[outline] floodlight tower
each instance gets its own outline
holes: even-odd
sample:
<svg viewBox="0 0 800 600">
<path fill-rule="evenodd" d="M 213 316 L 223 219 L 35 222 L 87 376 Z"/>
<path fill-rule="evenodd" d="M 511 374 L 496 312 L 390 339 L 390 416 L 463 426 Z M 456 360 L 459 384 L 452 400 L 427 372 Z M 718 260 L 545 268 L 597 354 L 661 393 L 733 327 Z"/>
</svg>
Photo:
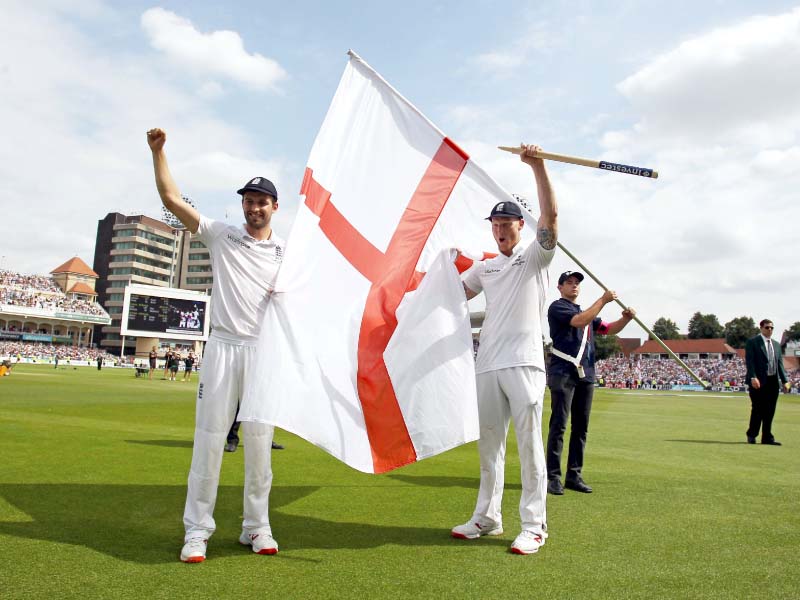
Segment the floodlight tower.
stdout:
<svg viewBox="0 0 800 600">
<path fill-rule="evenodd" d="M 162 217 L 162 221 L 169 225 L 174 229 L 179 230 L 185 229 L 184 225 L 180 221 L 175 215 L 164 206 L 163 205 L 161 209 Z M 197 208 L 193 201 L 189 198 L 185 196 L 182 196 L 183 201 L 184 201 L 194 208 Z"/>
<path fill-rule="evenodd" d="M 530 207 L 527 200 L 522 196 L 518 194 L 514 193 L 510 194 L 523 208 L 529 212 L 530 212 Z"/>
<path fill-rule="evenodd" d="M 173 248 L 170 274 L 169 287 L 174 287 L 174 280 L 175 272 L 179 259 L 177 255 L 178 251 L 178 241 L 181 235 L 181 232 L 185 230 L 185 226 L 181 222 L 175 215 L 164 206 L 162 206 L 162 220 L 173 229 Z M 191 206 L 196 209 L 197 207 L 191 199 L 182 195 L 182 199 Z"/>
</svg>

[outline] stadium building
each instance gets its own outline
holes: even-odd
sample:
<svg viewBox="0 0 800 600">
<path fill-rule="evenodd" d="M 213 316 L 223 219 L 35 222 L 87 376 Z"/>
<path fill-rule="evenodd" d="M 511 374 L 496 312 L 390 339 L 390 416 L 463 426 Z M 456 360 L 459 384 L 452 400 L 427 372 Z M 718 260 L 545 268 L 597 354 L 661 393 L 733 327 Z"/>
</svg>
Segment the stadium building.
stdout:
<svg viewBox="0 0 800 600">
<path fill-rule="evenodd" d="M 97 328 L 95 335 L 100 346 L 112 354 L 120 354 L 123 339 L 120 333 L 120 325 L 125 287 L 132 283 L 184 289 L 207 292 L 212 288 L 212 279 L 209 250 L 169 214 L 165 214 L 165 222 L 143 215 L 125 215 L 117 212 L 108 214 L 98 222 L 95 250 L 94 269 L 98 275 L 97 287 L 98 301 L 105 307 L 111 318 L 111 323 Z M 137 340 L 126 337 L 124 354 L 134 354 Z"/>
<path fill-rule="evenodd" d="M 98 276 L 80 257 L 74 257 L 51 271 L 50 277 L 39 275 L 25 275 L 11 271 L 0 271 L 0 340 L 9 342 L 36 343 L 89 347 L 94 343 L 95 327 L 110 323 L 110 317 L 96 301 L 97 295 L 95 287 Z"/>
</svg>

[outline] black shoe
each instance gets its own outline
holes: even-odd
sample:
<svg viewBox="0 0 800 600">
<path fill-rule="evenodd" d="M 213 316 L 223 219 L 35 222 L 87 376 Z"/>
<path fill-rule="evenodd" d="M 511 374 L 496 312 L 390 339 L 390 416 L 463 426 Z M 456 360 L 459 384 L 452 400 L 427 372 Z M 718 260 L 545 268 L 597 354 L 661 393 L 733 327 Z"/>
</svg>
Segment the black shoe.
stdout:
<svg viewBox="0 0 800 600">
<path fill-rule="evenodd" d="M 764 441 L 760 442 L 764 445 L 768 445 L 779 446 L 783 445 L 781 443 L 776 441 L 774 439 L 772 440 L 768 441 Z"/>
<path fill-rule="evenodd" d="M 547 492 L 552 495 L 564 495 L 564 487 L 559 479 L 552 479 L 548 481 Z"/>
<path fill-rule="evenodd" d="M 750 444 L 754 444 L 756 443 L 756 439 L 755 437 L 747 436 L 747 443 Z"/>
<path fill-rule="evenodd" d="M 284 449 L 284 446 L 273 441 L 271 447 L 276 450 L 280 450 Z"/>
<path fill-rule="evenodd" d="M 565 480 L 565 487 L 569 489 L 583 493 L 592 493 L 592 488 L 585 483 L 582 479 L 571 481 L 573 480 Z"/>
<path fill-rule="evenodd" d="M 225 452 L 236 452 L 238 445 L 237 443 L 232 442 L 228 442 L 224 448 Z"/>
</svg>

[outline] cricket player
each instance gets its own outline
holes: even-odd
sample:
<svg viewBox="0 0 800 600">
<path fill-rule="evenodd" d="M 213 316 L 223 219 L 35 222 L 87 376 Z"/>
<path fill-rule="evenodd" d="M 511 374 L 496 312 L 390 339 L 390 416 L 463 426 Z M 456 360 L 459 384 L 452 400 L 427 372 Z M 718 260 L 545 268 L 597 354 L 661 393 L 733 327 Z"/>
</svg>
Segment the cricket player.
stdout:
<svg viewBox="0 0 800 600">
<path fill-rule="evenodd" d="M 547 537 L 546 512 L 546 472 L 541 423 L 543 399 L 546 381 L 541 324 L 548 279 L 548 267 L 554 255 L 557 239 L 557 204 L 543 160 L 535 157 L 538 146 L 522 145 L 521 160 L 531 167 L 536 181 L 540 212 L 535 242 L 521 244 L 521 231 L 525 224 L 520 207 L 512 201 L 501 202 L 494 206 L 488 218 L 499 252 L 497 257 L 476 263 L 465 275 L 463 282 L 468 300 L 484 291 L 486 302 L 485 315 L 476 362 L 479 421 L 480 487 L 476 506 L 470 521 L 452 528 L 451 536 L 462 539 L 476 539 L 484 535 L 499 535 L 503 533 L 501 507 L 503 490 L 506 440 L 510 418 L 514 423 L 521 465 L 522 492 L 520 502 L 521 532 L 511 545 L 511 552 L 528 555 L 537 552 Z"/>
<path fill-rule="evenodd" d="M 183 200 L 169 170 L 164 149 L 166 134 L 162 129 L 151 129 L 146 135 L 152 154 L 157 188 L 163 203 L 209 249 L 214 277 L 212 289 L 211 334 L 206 346 L 197 394 L 195 435 L 184 516 L 185 538 L 180 557 L 183 562 L 195 563 L 205 561 L 207 542 L 215 530 L 213 515 L 226 436 L 243 392 L 244 373 L 256 367 L 255 350 L 261 322 L 283 254 L 284 243 L 271 228 L 271 216 L 278 208 L 278 194 L 272 182 L 262 177 L 252 178 L 240 191 L 245 222 L 241 228 L 208 219 Z M 276 554 L 279 546 L 272 535 L 268 514 L 268 499 L 272 481 L 271 446 L 274 428 L 268 425 L 248 422 L 242 425 L 245 450 L 245 476 L 242 532 L 239 541 L 259 554 Z"/>
</svg>

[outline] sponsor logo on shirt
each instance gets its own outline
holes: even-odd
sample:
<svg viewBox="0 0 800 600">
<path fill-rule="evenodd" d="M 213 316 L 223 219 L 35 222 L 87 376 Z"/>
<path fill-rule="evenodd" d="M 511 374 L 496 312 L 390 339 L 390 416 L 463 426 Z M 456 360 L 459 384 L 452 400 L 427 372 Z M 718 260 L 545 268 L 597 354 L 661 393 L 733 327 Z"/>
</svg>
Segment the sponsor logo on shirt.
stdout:
<svg viewBox="0 0 800 600">
<path fill-rule="evenodd" d="M 523 266 L 526 262 L 523 256 L 522 255 L 518 255 L 514 260 L 512 263 L 512 266 Z"/>
<path fill-rule="evenodd" d="M 251 248 L 245 241 L 240 238 L 228 232 L 227 236 L 228 240 L 234 244 L 247 249 Z"/>
<path fill-rule="evenodd" d="M 502 271 L 502 268 L 498 268 L 494 267 L 496 268 L 486 268 L 485 273 L 486 274 L 490 274 L 497 273 Z"/>
<path fill-rule="evenodd" d="M 275 255 L 278 262 L 282 262 L 283 254 L 283 250 L 281 246 L 277 245 L 275 247 Z"/>
</svg>

